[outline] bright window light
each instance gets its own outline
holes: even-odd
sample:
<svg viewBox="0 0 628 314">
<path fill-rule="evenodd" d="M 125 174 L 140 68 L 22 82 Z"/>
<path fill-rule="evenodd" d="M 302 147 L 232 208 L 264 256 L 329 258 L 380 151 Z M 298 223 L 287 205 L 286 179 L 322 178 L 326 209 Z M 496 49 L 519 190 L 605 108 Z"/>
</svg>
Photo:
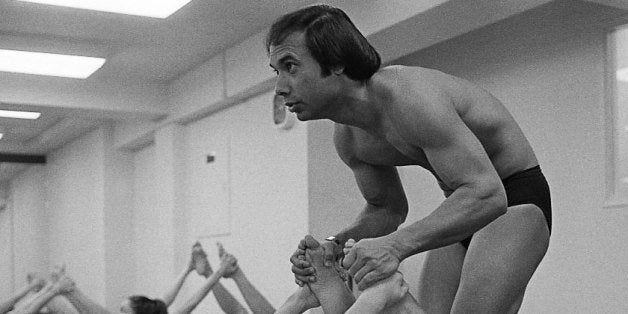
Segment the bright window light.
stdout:
<svg viewBox="0 0 628 314">
<path fill-rule="evenodd" d="M 84 79 L 88 77 L 102 66 L 106 60 L 101 58 L 67 55 L 11 50 L 6 50 L 0 49 L 0 71 L 9 72 L 53 76 L 76 78 Z"/>
<path fill-rule="evenodd" d="M 192 0 L 18 0 L 20 1 L 37 3 L 69 7 L 83 9 L 109 12 L 122 14 L 135 15 L 159 18 L 165 18 L 177 11 Z"/>
<path fill-rule="evenodd" d="M 10 118 L 29 119 L 33 120 L 40 117 L 41 113 L 37 112 L 20 111 L 4 110 L 0 110 L 0 118 Z"/>
<path fill-rule="evenodd" d="M 0 139 L 2 139 L 4 135 L 3 133 L 0 133 Z"/>
<path fill-rule="evenodd" d="M 616 74 L 617 76 L 617 80 L 625 82 L 628 82 L 628 67 L 623 67 L 625 68 L 618 69 Z"/>
</svg>

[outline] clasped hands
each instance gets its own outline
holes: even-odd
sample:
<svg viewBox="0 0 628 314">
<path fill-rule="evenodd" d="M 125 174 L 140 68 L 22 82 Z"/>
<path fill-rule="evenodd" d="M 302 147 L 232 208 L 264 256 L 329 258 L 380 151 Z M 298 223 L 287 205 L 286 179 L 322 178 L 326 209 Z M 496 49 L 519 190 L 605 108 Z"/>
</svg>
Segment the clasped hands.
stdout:
<svg viewBox="0 0 628 314">
<path fill-rule="evenodd" d="M 352 276 L 360 290 L 364 290 L 379 281 L 387 278 L 395 274 L 399 266 L 400 258 L 390 240 L 385 236 L 380 238 L 363 239 L 354 244 L 349 242 L 354 240 L 347 241 L 349 245 L 345 248 L 332 241 L 324 241 L 321 245 L 324 251 L 324 259 L 326 267 L 334 267 L 339 259 L 342 258 L 339 263 Z M 305 239 L 300 241 L 297 249 L 291 257 L 292 271 L 295 274 L 296 282 L 300 287 L 307 283 L 316 281 L 316 274 L 315 269 L 305 258 L 305 252 L 308 248 Z"/>
</svg>

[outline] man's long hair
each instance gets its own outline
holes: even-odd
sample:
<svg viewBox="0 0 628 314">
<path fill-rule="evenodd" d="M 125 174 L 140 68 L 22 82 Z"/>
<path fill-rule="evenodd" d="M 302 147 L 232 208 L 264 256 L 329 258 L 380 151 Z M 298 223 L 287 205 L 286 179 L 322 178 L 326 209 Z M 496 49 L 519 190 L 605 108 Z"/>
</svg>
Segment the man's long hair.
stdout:
<svg viewBox="0 0 628 314">
<path fill-rule="evenodd" d="M 344 66 L 344 73 L 353 80 L 366 81 L 378 70 L 381 64 L 381 58 L 379 54 L 364 37 L 345 13 L 340 9 L 326 5 L 313 5 L 285 15 L 274 22 L 267 35 L 265 44 L 268 54 L 271 46 L 280 45 L 287 37 L 294 33 L 303 32 L 305 36 L 305 44 L 313 58 L 318 62 L 323 70 L 322 76 L 330 75 L 332 70 Z"/>
</svg>

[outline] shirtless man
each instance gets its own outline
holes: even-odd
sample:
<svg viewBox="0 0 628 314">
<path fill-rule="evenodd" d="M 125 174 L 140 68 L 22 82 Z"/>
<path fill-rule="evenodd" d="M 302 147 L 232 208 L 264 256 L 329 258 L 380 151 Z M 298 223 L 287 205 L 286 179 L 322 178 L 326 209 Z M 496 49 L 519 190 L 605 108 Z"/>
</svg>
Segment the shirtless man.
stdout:
<svg viewBox="0 0 628 314">
<path fill-rule="evenodd" d="M 527 284 L 547 250 L 551 227 L 551 210 L 549 189 L 530 144 L 513 118 L 500 101 L 484 90 L 465 80 L 435 70 L 417 67 L 391 66 L 380 68 L 380 56 L 341 10 L 325 5 L 309 6 L 281 17 L 271 26 L 266 43 L 271 66 L 277 73 L 276 94 L 283 96 L 286 105 L 300 120 L 329 119 L 335 122 L 334 142 L 339 156 L 352 170 L 366 205 L 355 221 L 323 244 L 326 260 L 330 262 L 342 255 L 342 246 L 350 237 L 359 241 L 345 259 L 351 266 L 349 271 L 361 290 L 396 273 L 399 263 L 409 256 L 428 251 L 421 276 L 419 302 L 428 313 L 455 312 L 507 313 L 519 310 Z M 426 217 L 398 230 L 407 215 L 408 203 L 395 166 L 417 165 L 431 171 L 445 192 L 446 199 Z M 307 246 L 303 239 L 291 260 L 297 283 L 316 281 L 314 268 L 299 256 Z"/>
</svg>

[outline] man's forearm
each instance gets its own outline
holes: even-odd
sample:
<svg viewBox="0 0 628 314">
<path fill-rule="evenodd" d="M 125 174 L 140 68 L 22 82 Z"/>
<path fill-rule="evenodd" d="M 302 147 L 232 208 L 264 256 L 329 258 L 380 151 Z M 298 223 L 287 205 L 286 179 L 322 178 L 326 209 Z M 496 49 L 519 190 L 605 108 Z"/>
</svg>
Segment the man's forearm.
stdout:
<svg viewBox="0 0 628 314">
<path fill-rule="evenodd" d="M 370 204 L 367 204 L 364 209 L 359 215 L 353 224 L 344 229 L 335 236 L 342 246 L 347 240 L 352 239 L 358 241 L 365 238 L 373 238 L 383 236 L 394 232 L 405 219 L 406 215 L 397 211 L 390 209 L 381 207 L 377 207 Z"/>
<path fill-rule="evenodd" d="M 459 242 L 484 227 L 504 213 L 507 207 L 505 201 L 499 194 L 483 196 L 469 188 L 460 188 L 450 195 L 439 207 L 426 217 L 412 224 L 393 233 L 389 237 L 392 241 L 402 260 L 409 256 L 425 251 L 442 247 Z"/>
</svg>

